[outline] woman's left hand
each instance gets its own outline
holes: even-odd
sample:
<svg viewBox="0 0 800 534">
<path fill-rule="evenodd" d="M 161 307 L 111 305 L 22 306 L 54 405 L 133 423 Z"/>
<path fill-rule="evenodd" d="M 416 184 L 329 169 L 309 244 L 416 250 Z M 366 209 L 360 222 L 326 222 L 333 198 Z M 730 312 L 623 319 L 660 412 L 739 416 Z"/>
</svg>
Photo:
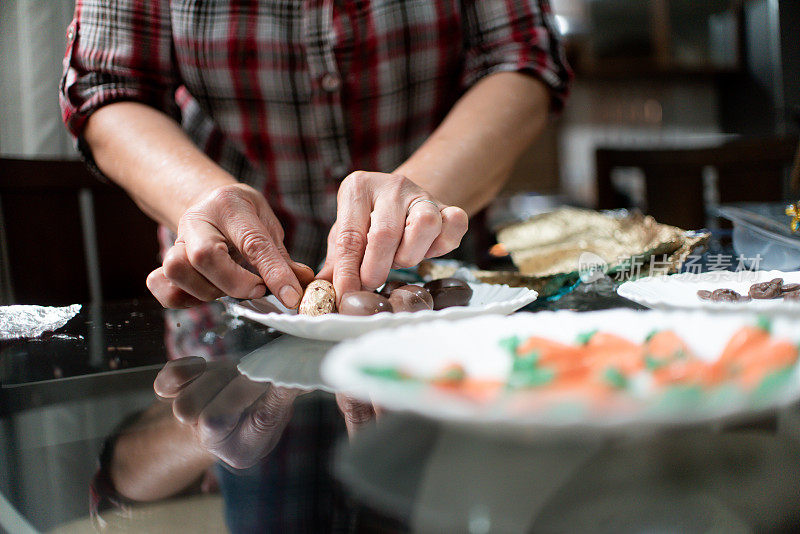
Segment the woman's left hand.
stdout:
<svg viewBox="0 0 800 534">
<path fill-rule="evenodd" d="M 406 268 L 415 266 L 424 259 L 443 255 L 458 247 L 467 229 L 468 219 L 466 212 L 461 208 L 444 204 L 402 175 L 357 171 L 345 178 L 339 189 L 337 199 L 337 219 L 329 234 L 326 262 L 318 277 L 333 281 L 338 300 L 346 293 L 363 289 L 375 290 L 384 283 L 391 268 Z"/>
</svg>

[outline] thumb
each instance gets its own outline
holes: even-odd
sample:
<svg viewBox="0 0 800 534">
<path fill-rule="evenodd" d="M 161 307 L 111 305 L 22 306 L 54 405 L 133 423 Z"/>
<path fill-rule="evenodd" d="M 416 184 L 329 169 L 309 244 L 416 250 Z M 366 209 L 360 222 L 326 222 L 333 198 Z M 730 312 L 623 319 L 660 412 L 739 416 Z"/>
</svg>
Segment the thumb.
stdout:
<svg viewBox="0 0 800 534">
<path fill-rule="evenodd" d="M 167 362 L 158 374 L 153 385 L 155 393 L 162 398 L 170 399 L 175 397 L 188 385 L 198 377 L 204 373 L 206 369 L 206 362 L 203 358 L 195 356 L 190 356 Z"/>
</svg>

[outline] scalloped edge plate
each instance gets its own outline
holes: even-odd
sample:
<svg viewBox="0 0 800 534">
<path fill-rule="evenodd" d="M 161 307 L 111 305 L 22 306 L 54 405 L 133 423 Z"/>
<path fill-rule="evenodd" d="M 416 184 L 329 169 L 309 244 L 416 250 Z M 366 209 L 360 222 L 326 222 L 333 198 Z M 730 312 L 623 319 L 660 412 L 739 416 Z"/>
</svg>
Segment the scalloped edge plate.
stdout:
<svg viewBox="0 0 800 534">
<path fill-rule="evenodd" d="M 331 314 L 315 317 L 298 315 L 295 310 L 288 310 L 272 295 L 260 299 L 238 302 L 226 302 L 229 312 L 234 315 L 247 318 L 266 325 L 293 336 L 324 341 L 339 341 L 360 336 L 374 330 L 427 322 L 434 320 L 453 320 L 489 314 L 506 315 L 514 312 L 535 301 L 538 296 L 538 292 L 525 288 L 519 288 L 496 284 L 468 283 L 473 290 L 473 295 L 468 306 L 452 307 L 437 311 L 427 310 L 417 312 L 381 313 L 366 317 L 348 316 L 337 314 Z"/>
<path fill-rule="evenodd" d="M 622 283 L 617 290 L 618 295 L 653 309 L 664 309 L 769 312 L 800 314 L 800 303 L 783 301 L 783 299 L 765 300 L 753 300 L 742 303 L 713 302 L 700 300 L 697 296 L 697 291 L 703 289 L 712 291 L 719 288 L 729 288 L 746 295 L 752 284 L 782 277 L 786 283 L 800 283 L 800 271 L 787 272 L 774 270 L 772 271 L 715 271 L 698 274 L 686 273 L 655 277 L 648 277 Z"/>
<path fill-rule="evenodd" d="M 511 365 L 511 359 L 499 341 L 510 336 L 541 335 L 560 342 L 574 342 L 578 334 L 597 329 L 640 342 L 655 329 L 673 328 L 699 357 L 711 361 L 716 359 L 733 333 L 742 326 L 755 324 L 759 316 L 752 314 L 710 314 L 703 312 L 614 310 L 596 312 L 550 311 L 516 314 L 511 317 L 482 317 L 453 322 L 439 321 L 373 333 L 339 344 L 328 353 L 321 370 L 322 378 L 336 390 L 391 410 L 411 411 L 434 419 L 468 425 L 505 425 L 555 429 L 596 428 L 689 424 L 753 414 L 795 401 L 800 395 L 800 365 L 795 365 L 789 382 L 762 398 L 724 384 L 715 389 L 682 398 L 678 387 L 656 392 L 643 391 L 609 396 L 605 404 L 577 396 L 553 398 L 533 390 L 500 394 L 494 399 L 478 402 L 460 393 L 414 381 L 394 381 L 364 374 L 361 366 L 399 366 L 412 375 L 433 376 L 449 363 L 459 363 L 472 378 L 505 381 Z M 797 343 L 800 339 L 800 321 L 788 316 L 775 316 L 772 320 L 772 335 Z"/>
</svg>

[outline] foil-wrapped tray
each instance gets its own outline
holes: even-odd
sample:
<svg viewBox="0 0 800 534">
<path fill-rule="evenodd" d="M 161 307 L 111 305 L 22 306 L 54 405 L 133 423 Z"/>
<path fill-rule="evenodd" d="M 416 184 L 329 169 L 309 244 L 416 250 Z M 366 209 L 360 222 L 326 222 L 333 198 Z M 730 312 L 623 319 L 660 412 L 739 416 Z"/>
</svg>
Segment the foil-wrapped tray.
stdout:
<svg viewBox="0 0 800 534">
<path fill-rule="evenodd" d="M 524 222 L 508 226 L 498 232 L 498 241 L 508 252 L 521 274 L 539 277 L 578 271 L 582 256 L 588 253 L 594 254 L 605 262 L 611 270 L 628 262 L 633 258 L 643 258 L 658 254 L 672 254 L 685 244 L 685 231 L 679 228 L 657 223 L 652 217 L 626 211 L 606 213 L 574 208 L 562 208 L 532 218 Z"/>
<path fill-rule="evenodd" d="M 681 270 L 683 264 L 694 250 L 708 242 L 710 233 L 688 231 L 672 226 L 657 223 L 652 217 L 625 210 L 602 212 L 572 208 L 562 208 L 534 217 L 526 221 L 505 227 L 498 232 L 500 248 L 508 253 L 517 269 L 497 271 L 471 270 L 471 274 L 480 282 L 506 284 L 513 287 L 526 287 L 536 290 L 542 298 L 554 295 L 574 285 L 586 274 L 596 269 L 621 281 L 652 275 L 672 274 Z M 438 278 L 451 276 L 457 268 L 451 263 L 441 263 L 426 261 L 419 265 L 418 272 L 424 278 Z"/>
</svg>

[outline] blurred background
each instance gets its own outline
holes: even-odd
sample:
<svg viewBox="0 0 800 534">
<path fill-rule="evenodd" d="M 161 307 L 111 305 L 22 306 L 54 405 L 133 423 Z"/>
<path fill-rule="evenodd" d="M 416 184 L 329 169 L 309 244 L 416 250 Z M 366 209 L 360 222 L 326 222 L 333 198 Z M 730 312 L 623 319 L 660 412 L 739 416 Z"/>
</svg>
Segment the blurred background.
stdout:
<svg viewBox="0 0 800 534">
<path fill-rule="evenodd" d="M 511 219 L 532 215 L 560 203 L 596 208 L 636 207 L 664 222 L 687 228 L 714 227 L 714 205 L 742 201 L 781 201 L 792 197 L 788 171 L 796 150 L 800 99 L 800 1 L 784 0 L 551 0 L 557 25 L 564 36 L 576 77 L 568 107 L 522 158 L 502 197 L 473 227 L 489 231 Z M 0 5 L 0 224 L 0 302 L 56 304 L 147 295 L 143 276 L 157 264 L 154 227 L 117 188 L 98 182 L 83 169 L 60 120 L 56 94 L 72 0 L 3 0 Z M 483 248 L 486 237 L 475 240 Z"/>
</svg>

